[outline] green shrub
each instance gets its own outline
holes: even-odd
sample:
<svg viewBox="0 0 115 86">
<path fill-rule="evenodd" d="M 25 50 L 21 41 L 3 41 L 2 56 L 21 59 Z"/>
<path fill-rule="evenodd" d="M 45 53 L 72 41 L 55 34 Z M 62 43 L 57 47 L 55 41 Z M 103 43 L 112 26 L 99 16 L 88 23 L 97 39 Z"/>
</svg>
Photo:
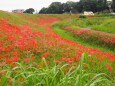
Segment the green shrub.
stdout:
<svg viewBox="0 0 115 86">
<path fill-rule="evenodd" d="M 79 18 L 88 18 L 84 15 L 80 15 Z"/>
</svg>

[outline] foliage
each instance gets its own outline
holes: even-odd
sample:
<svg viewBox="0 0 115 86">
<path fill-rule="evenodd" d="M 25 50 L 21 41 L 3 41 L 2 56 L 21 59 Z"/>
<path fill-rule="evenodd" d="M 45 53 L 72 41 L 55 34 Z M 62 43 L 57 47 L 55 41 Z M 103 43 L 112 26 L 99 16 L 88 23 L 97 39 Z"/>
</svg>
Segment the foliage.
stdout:
<svg viewBox="0 0 115 86">
<path fill-rule="evenodd" d="M 43 14 L 42 13 L 46 14 L 47 12 L 47 8 L 43 7 L 39 12 L 39 14 Z"/>
<path fill-rule="evenodd" d="M 58 14 L 56 13 L 61 14 L 63 12 L 62 7 L 63 9 L 61 2 L 53 2 L 53 4 L 52 2 L 48 8 L 43 8 L 38 12 L 41 13 L 45 13 L 54 14 Z"/>
<path fill-rule="evenodd" d="M 80 13 L 86 11 L 98 12 L 102 12 L 106 10 L 108 10 L 107 0 L 81 0 L 78 2 L 67 1 L 66 3 L 54 2 L 47 8 L 42 8 L 39 13 L 47 13 L 52 14 L 53 13 L 57 14 L 68 13 L 72 12 L 73 13 Z M 114 2 L 112 3 L 114 4 Z M 114 5 L 113 6 L 114 9 Z"/>
<path fill-rule="evenodd" d="M 43 15 L 20 14 L 4 12 L 0 12 L 0 85 L 3 86 L 16 86 L 14 85 L 23 86 L 31 86 L 35 85 L 39 86 L 55 86 L 55 85 L 59 86 L 76 85 L 77 84 L 82 86 L 87 85 L 85 86 L 93 85 L 102 86 L 106 84 L 109 85 L 114 86 L 115 66 L 114 62 L 115 60 L 115 54 L 113 54 L 107 51 L 102 51 L 98 48 L 92 48 L 88 46 L 83 45 L 75 40 L 68 31 L 57 29 L 58 26 L 63 26 L 63 24 L 55 25 L 58 32 L 61 33 L 61 36 L 54 32 L 52 28 L 52 24 L 58 23 L 62 21 L 68 21 L 69 23 L 65 22 L 64 25 L 68 25 L 72 23 L 72 20 L 74 17 L 74 22 L 77 22 L 78 19 L 81 20 L 80 18 L 75 19 L 79 15 L 71 15 L 71 16 L 66 14 L 62 15 Z M 93 20 L 90 22 L 89 20 L 88 24 L 94 24 Z M 82 56 L 82 53 L 86 53 L 84 54 Z"/>
<path fill-rule="evenodd" d="M 32 67 L 32 64 L 29 64 L 27 68 L 27 65 L 21 64 L 16 62 L 17 66 L 13 68 L 9 68 L 11 67 L 7 65 L 7 70 L 2 70 L 2 72 L 8 71 L 7 72 L 7 74 L 1 78 L 2 82 L 3 83 L 0 83 L 1 86 L 11 85 L 14 86 L 16 85 L 21 86 L 38 86 L 65 86 L 69 85 L 76 86 L 87 86 L 92 85 L 99 86 L 106 85 L 110 86 L 114 86 L 115 83 L 113 79 L 106 74 L 104 73 L 87 73 L 85 69 L 84 68 L 84 64 L 86 64 L 84 60 L 89 57 L 85 54 L 82 54 L 81 60 L 77 66 L 73 66 L 69 68 L 68 69 L 69 64 L 65 64 L 61 66 L 59 62 L 59 64 L 55 64 L 54 66 L 50 67 L 47 63 L 44 57 L 42 60 L 42 61 L 44 64 L 45 65 L 41 68 L 38 68 Z"/>
<path fill-rule="evenodd" d="M 36 11 L 32 8 L 28 8 L 30 9 L 26 9 L 24 12 L 24 13 L 28 13 L 33 14 L 34 11 Z"/>
<path fill-rule="evenodd" d="M 84 15 L 80 15 L 79 18 L 86 18 L 86 16 Z"/>
<path fill-rule="evenodd" d="M 112 6 L 114 13 L 115 11 L 115 0 L 112 0 Z"/>
<path fill-rule="evenodd" d="M 100 18 L 98 15 L 98 19 L 96 16 L 96 19 L 93 15 L 93 17 L 89 16 L 87 16 L 91 18 L 82 19 L 80 18 L 79 20 L 79 18 L 68 20 L 70 21 L 64 21 L 54 25 L 54 28 L 59 27 L 58 29 L 62 29 L 66 31 L 64 32 L 69 35 L 68 33 L 70 32 L 74 35 L 70 35 L 74 37 L 73 39 L 72 37 L 72 40 L 76 40 L 77 42 L 81 42 L 80 41 L 84 43 L 82 44 L 88 44 L 90 46 L 102 48 L 102 50 L 107 50 L 111 52 L 111 50 L 114 54 L 115 50 L 115 40 L 114 36 L 115 37 L 114 33 L 115 33 L 114 25 L 114 21 L 115 21 L 113 18 L 115 17 L 110 15 L 109 17 L 108 17 L 104 15 L 105 17 L 102 17 L 103 15 L 100 15 Z M 64 37 L 63 35 L 65 35 L 64 33 L 62 36 Z M 57 30 L 56 32 L 58 32 Z M 60 34 L 62 34 L 61 32 Z M 111 33 L 113 34 L 110 34 Z"/>
</svg>

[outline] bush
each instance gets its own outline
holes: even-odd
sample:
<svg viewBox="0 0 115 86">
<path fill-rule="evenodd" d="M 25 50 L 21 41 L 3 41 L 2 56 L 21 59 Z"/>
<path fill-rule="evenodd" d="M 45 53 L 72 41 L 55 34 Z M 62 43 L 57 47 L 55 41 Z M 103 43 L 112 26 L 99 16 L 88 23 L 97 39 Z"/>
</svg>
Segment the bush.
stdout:
<svg viewBox="0 0 115 86">
<path fill-rule="evenodd" d="M 80 15 L 79 18 L 88 18 L 84 15 Z"/>
</svg>

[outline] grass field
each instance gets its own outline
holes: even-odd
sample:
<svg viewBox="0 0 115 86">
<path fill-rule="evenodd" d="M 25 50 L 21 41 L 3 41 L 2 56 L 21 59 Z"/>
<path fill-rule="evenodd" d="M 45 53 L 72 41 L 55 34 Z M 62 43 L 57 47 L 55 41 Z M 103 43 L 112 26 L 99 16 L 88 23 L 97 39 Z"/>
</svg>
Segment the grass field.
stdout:
<svg viewBox="0 0 115 86">
<path fill-rule="evenodd" d="M 80 18 L 73 18 L 75 19 L 72 18 L 71 20 L 62 22 L 60 23 L 61 27 L 68 26 L 69 26 L 75 29 L 86 28 L 88 27 L 93 30 L 101 31 L 111 33 L 113 33 L 114 35 L 115 31 L 115 27 L 114 29 L 115 25 L 114 23 L 115 21 L 115 16 L 110 17 L 112 16 L 108 17 L 110 16 L 106 17 L 108 16 L 104 17 L 94 17 Z"/>
<path fill-rule="evenodd" d="M 68 34 L 69 32 L 68 36 L 72 36 L 74 38 L 71 40 L 76 40 L 76 41 L 85 45 L 93 47 L 97 47 L 101 49 L 101 50 L 108 51 L 114 53 L 115 51 L 115 36 L 114 31 L 115 33 L 115 29 L 114 26 L 115 28 L 114 21 L 115 21 L 114 16 L 110 17 L 112 16 L 104 17 L 95 17 L 79 18 L 74 18 L 73 20 L 73 18 L 67 21 L 63 21 L 55 24 L 53 26 L 54 30 L 57 32 L 59 31 L 60 35 L 61 35 L 67 32 Z M 58 31 L 56 31 L 57 29 Z M 63 31 L 64 30 L 66 31 Z"/>
<path fill-rule="evenodd" d="M 64 27 L 69 26 L 76 30 L 75 21 L 83 21 L 83 19 L 78 19 L 79 15 L 71 15 L 71 16 L 67 14 L 59 15 L 42 15 L 34 14 L 36 15 L 28 14 L 20 14 L 4 12 L 0 11 L 0 86 L 114 86 L 115 84 L 115 57 L 114 50 L 109 51 L 106 47 L 101 50 L 101 48 L 96 45 L 93 47 L 89 47 L 89 43 L 82 42 L 78 42 L 78 39 L 76 39 L 76 35 L 74 38 L 73 33 L 69 33 L 69 29 L 67 30 L 62 29 L 63 25 Z M 96 17 L 89 22 L 97 21 Z M 103 18 L 106 20 L 107 22 L 107 18 Z M 110 17 L 110 21 L 113 22 L 111 19 Z M 90 26 L 85 25 L 88 27 Z M 114 35 L 114 30 L 113 33 Z"/>
</svg>

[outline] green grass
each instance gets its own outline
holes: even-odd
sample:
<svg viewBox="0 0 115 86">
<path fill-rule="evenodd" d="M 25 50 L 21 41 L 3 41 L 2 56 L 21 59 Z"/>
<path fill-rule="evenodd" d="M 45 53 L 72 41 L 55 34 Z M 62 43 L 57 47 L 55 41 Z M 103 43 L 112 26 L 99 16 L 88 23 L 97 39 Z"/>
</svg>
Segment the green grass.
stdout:
<svg viewBox="0 0 115 86">
<path fill-rule="evenodd" d="M 54 31 L 60 35 L 61 36 L 67 39 L 75 41 L 86 46 L 91 47 L 97 48 L 101 49 L 101 50 L 106 52 L 115 53 L 115 50 L 112 50 L 105 46 L 104 47 L 96 44 L 97 43 L 90 43 L 85 40 L 83 40 L 80 38 L 73 35 L 74 34 L 68 31 L 64 30 L 63 30 L 60 28 L 64 25 L 58 23 L 56 24 L 55 24 L 52 26 Z"/>
<path fill-rule="evenodd" d="M 45 60 L 44 57 L 41 61 L 41 53 L 38 53 L 34 52 L 31 54 L 31 51 L 29 55 L 30 55 L 34 54 L 36 58 L 35 59 L 34 61 L 26 62 L 20 60 L 26 56 L 21 55 L 19 62 L 17 62 L 10 64 L 4 64 L 2 65 L 0 64 L 0 73 L 1 74 L 0 79 L 0 86 L 107 86 L 114 86 L 115 84 L 115 78 L 114 80 L 115 73 L 114 75 L 115 70 L 115 66 L 114 62 L 111 62 L 107 59 L 102 60 L 104 61 L 99 62 L 98 59 L 93 56 L 94 55 L 91 56 L 86 53 L 82 55 L 80 63 L 75 61 L 75 63 L 77 65 L 71 66 L 71 64 L 74 64 L 74 61 L 73 63 L 69 63 L 62 61 L 59 62 L 61 63 L 54 63 L 53 60 L 57 59 L 61 57 L 62 57 L 60 52 L 57 52 L 63 48 L 56 46 L 58 47 L 52 47 L 57 49 L 56 53 L 52 48 L 50 51 L 50 48 L 48 49 L 45 48 L 46 50 L 51 52 L 51 54 L 55 54 L 57 56 L 48 56 Z M 46 26 L 38 26 L 40 25 L 36 24 L 37 18 L 42 18 L 46 15 L 41 15 L 21 14 L 17 14 L 4 12 L 0 12 L 0 19 L 9 19 L 9 21 L 7 22 L 12 23 L 18 25 L 22 25 L 26 24 L 31 26 L 35 26 L 37 27 L 32 27 L 34 31 L 38 30 L 41 32 L 45 31 Z M 82 44 L 87 44 L 85 45 L 90 46 L 88 44 L 81 41 L 78 40 L 80 39 L 76 39 L 71 33 L 61 29 L 60 27 L 62 27 L 63 25 L 68 25 L 68 23 L 64 22 L 66 23 L 61 24 L 55 26 L 55 24 L 53 27 L 55 31 L 63 37 L 71 40 L 78 41 Z M 71 17 L 69 19 L 65 19 L 64 21 L 66 20 L 70 23 L 74 21 L 70 19 L 78 16 L 77 15 L 73 15 L 72 17 L 69 15 L 47 15 L 49 16 L 53 16 L 61 18 L 62 20 L 67 17 Z M 110 64 L 113 68 L 113 72 L 109 72 L 105 65 L 106 63 Z M 96 61 L 96 63 L 88 62 L 88 59 Z M 36 66 L 40 64 L 41 68 L 37 68 Z M 50 62 L 50 64 L 46 64 L 46 60 Z M 84 68 L 84 64 L 88 65 L 87 66 L 87 68 Z M 77 27 L 75 25 L 72 27 L 78 28 L 81 26 Z M 14 68 L 13 64 L 17 64 L 16 65 Z M 68 68 L 68 71 L 66 70 L 67 71 L 64 70 Z M 68 51 L 71 52 L 72 54 L 72 51 Z M 41 62 L 42 64 L 38 63 Z M 76 20 L 77 19 L 73 20 L 76 21 Z M 112 77 L 109 76 L 113 75 L 112 76 Z"/>
<path fill-rule="evenodd" d="M 83 19 L 81 18 L 77 18 L 66 21 L 64 21 L 60 23 L 61 27 L 64 27 L 69 26 L 75 29 L 85 28 L 89 27 L 93 30 L 101 31 L 111 33 L 115 33 L 115 23 L 114 25 L 115 19 L 112 17 L 96 17 L 92 18 L 87 18 Z"/>
<path fill-rule="evenodd" d="M 23 19 L 23 17 L 20 17 L 22 16 L 17 14 L 5 12 L 0 11 L 0 19 L 3 19 L 4 21 L 4 19 L 11 23 L 18 25 L 19 25 L 23 24 L 26 20 Z"/>
<path fill-rule="evenodd" d="M 5 76 L 1 77 L 2 81 L 2 83 L 0 83 L 0 86 L 10 86 L 8 85 L 16 86 L 14 85 L 21 86 L 114 86 L 115 84 L 114 78 L 109 77 L 107 74 L 103 73 L 96 73 L 88 72 L 84 69 L 83 65 L 85 62 L 87 57 L 88 58 L 90 57 L 86 54 L 82 54 L 81 60 L 77 66 L 73 66 L 68 69 L 70 70 L 66 70 L 64 69 L 68 68 L 69 64 L 65 64 L 61 66 L 60 67 L 60 63 L 53 66 L 52 67 L 46 64 L 46 61 L 43 57 L 42 61 L 45 65 L 41 68 L 36 68 L 31 65 L 33 64 L 26 65 L 18 63 L 16 63 L 17 65 L 16 67 L 12 68 L 9 66 L 8 65 L 6 66 L 7 70 L 2 70 L 2 72 L 7 71 L 7 74 Z"/>
</svg>

